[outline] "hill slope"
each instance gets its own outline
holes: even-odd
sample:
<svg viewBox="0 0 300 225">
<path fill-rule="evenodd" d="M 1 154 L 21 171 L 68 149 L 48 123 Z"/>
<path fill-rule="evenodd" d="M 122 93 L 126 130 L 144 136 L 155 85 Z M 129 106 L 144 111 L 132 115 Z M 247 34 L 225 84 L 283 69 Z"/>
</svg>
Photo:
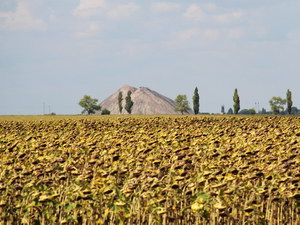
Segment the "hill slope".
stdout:
<svg viewBox="0 0 300 225">
<path fill-rule="evenodd" d="M 116 92 L 100 103 L 102 109 L 106 108 L 111 111 L 111 114 L 119 114 L 118 97 L 119 92 L 123 92 L 123 100 L 122 105 L 125 106 L 125 99 L 128 91 L 130 90 L 132 93 L 131 97 L 134 104 L 132 110 L 132 114 L 141 114 L 145 115 L 158 114 L 181 114 L 175 111 L 176 104 L 173 100 L 158 93 L 148 88 L 144 87 L 137 88 L 126 85 L 116 91 Z M 121 114 L 128 114 L 124 108 Z M 192 113 L 191 110 L 188 114 Z"/>
</svg>

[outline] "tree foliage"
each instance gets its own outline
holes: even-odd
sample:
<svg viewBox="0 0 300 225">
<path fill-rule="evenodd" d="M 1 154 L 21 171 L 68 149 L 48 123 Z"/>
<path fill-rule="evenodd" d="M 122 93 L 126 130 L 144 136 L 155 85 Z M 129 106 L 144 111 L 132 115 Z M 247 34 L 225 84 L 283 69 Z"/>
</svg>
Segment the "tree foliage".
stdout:
<svg viewBox="0 0 300 225">
<path fill-rule="evenodd" d="M 189 103 L 187 99 L 187 96 L 185 95 L 178 95 L 175 100 L 176 106 L 175 111 L 180 111 L 182 115 L 185 111 L 187 114 L 189 109 L 190 111 Z"/>
<path fill-rule="evenodd" d="M 298 107 L 293 106 L 291 109 L 291 114 L 295 115 L 299 115 L 300 113 L 300 109 L 296 108 Z"/>
<path fill-rule="evenodd" d="M 256 114 L 256 110 L 252 108 L 253 109 L 244 109 L 240 110 L 239 114 L 249 115 L 253 115 Z"/>
<path fill-rule="evenodd" d="M 110 113 L 110 110 L 109 110 L 105 108 L 104 108 L 101 113 L 101 115 L 110 115 L 111 111 Z"/>
<path fill-rule="evenodd" d="M 286 95 L 287 106 L 287 110 L 288 114 L 291 114 L 292 112 L 293 101 L 292 100 L 292 94 L 290 90 L 288 88 Z"/>
<path fill-rule="evenodd" d="M 274 96 L 269 102 L 271 109 L 274 114 L 279 114 L 283 112 L 284 110 L 284 106 L 286 103 L 286 99 L 282 99 L 281 97 L 276 97 Z"/>
<path fill-rule="evenodd" d="M 193 105 L 194 113 L 195 115 L 199 114 L 200 103 L 199 100 L 200 100 L 199 97 L 198 88 L 196 87 L 194 91 L 193 100 Z"/>
<path fill-rule="evenodd" d="M 233 106 L 234 114 L 238 114 L 238 113 L 240 109 L 240 101 L 238 93 L 238 91 L 239 90 L 235 89 L 233 99 L 234 104 Z"/>
<path fill-rule="evenodd" d="M 225 114 L 225 106 L 223 104 L 221 107 L 221 114 Z"/>
<path fill-rule="evenodd" d="M 263 114 L 268 114 L 267 110 L 265 108 L 261 108 L 263 109 L 258 113 Z"/>
<path fill-rule="evenodd" d="M 119 92 L 118 99 L 119 111 L 121 115 L 123 107 L 122 105 L 123 97 L 123 96 L 122 92 Z"/>
<path fill-rule="evenodd" d="M 233 112 L 232 108 L 228 108 L 230 109 L 228 110 L 227 114 L 233 114 Z"/>
<path fill-rule="evenodd" d="M 133 105 L 135 103 L 131 100 L 131 96 L 132 92 L 129 90 L 125 99 L 126 100 L 125 109 L 129 114 L 131 114 Z"/>
<path fill-rule="evenodd" d="M 97 105 L 98 99 L 94 99 L 87 95 L 84 95 L 82 99 L 80 100 L 79 105 L 84 108 L 83 109 L 82 114 L 86 113 L 90 115 L 90 114 L 94 114 L 96 111 L 101 109 L 100 105 Z"/>
</svg>

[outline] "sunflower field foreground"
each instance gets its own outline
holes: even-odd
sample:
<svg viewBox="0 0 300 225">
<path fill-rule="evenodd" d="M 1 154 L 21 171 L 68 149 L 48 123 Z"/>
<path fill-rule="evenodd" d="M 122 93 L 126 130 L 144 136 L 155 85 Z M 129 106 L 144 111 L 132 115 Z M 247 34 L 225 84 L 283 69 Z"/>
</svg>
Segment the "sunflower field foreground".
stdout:
<svg viewBox="0 0 300 225">
<path fill-rule="evenodd" d="M 105 117 L 79 119 L 0 121 L 0 224 L 192 224 L 300 224 L 300 117 L 227 117 L 223 116 L 207 117 L 186 116 L 178 117 L 159 116 L 157 117 Z"/>
</svg>

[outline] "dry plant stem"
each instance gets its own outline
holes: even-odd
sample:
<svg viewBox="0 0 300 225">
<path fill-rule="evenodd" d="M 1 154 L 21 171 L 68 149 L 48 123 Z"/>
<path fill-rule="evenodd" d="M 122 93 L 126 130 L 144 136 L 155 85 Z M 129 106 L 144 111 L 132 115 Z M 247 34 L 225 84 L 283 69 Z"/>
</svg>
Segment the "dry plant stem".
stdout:
<svg viewBox="0 0 300 225">
<path fill-rule="evenodd" d="M 300 182 L 299 174 L 300 158 L 300 120 L 296 117 L 129 117 L 118 118 L 111 117 L 92 119 L 81 118 L 74 120 L 67 119 L 43 121 L 33 120 L 13 121 L 0 121 L 0 220 L 8 224 L 25 224 L 32 224 L 38 221 L 41 224 L 59 223 L 63 221 L 67 224 L 121 224 L 205 224 L 209 225 L 220 224 L 300 224 L 298 211 L 299 197 L 298 187 Z"/>
</svg>

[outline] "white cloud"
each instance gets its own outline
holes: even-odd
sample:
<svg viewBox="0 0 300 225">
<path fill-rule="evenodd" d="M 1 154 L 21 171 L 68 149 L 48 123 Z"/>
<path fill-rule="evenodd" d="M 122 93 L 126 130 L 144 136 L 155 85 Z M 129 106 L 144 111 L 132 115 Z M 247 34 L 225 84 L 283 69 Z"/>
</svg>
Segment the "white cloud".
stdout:
<svg viewBox="0 0 300 225">
<path fill-rule="evenodd" d="M 152 49 L 153 49 L 153 46 L 141 42 L 137 40 L 133 40 L 131 41 L 125 42 L 121 48 L 115 53 L 118 55 L 128 57 L 138 57 L 142 56 L 146 54 Z"/>
<path fill-rule="evenodd" d="M 106 0 L 80 0 L 80 2 L 76 9 L 74 10 L 73 15 L 84 18 L 87 18 L 98 14 L 100 10 L 105 8 L 107 5 L 105 1 Z"/>
<path fill-rule="evenodd" d="M 34 18 L 31 13 L 29 6 L 23 1 L 19 1 L 15 12 L 0 12 L 0 18 L 2 18 L 5 20 L 2 22 L 0 22 L 0 27 L 10 30 L 33 30 L 35 29 L 40 30 L 45 29 L 45 25 L 44 21 L 38 18 Z"/>
<path fill-rule="evenodd" d="M 289 40 L 298 41 L 300 40 L 300 31 L 299 30 L 297 31 L 292 31 L 288 32 L 287 37 Z"/>
<path fill-rule="evenodd" d="M 233 22 L 240 19 L 244 16 L 244 12 L 240 10 L 236 11 L 235 11 L 228 13 L 216 15 L 213 16 L 213 18 L 217 23 L 222 24 Z"/>
<path fill-rule="evenodd" d="M 82 38 L 86 38 L 94 36 L 98 33 L 102 26 L 102 24 L 98 22 L 89 22 L 84 25 L 84 29 L 83 29 L 84 31 L 75 32 L 74 35 L 77 37 Z"/>
<path fill-rule="evenodd" d="M 153 3 L 151 6 L 151 8 L 153 11 L 160 12 L 172 11 L 175 10 L 180 9 L 180 5 L 176 3 L 164 2 L 156 2 L 158 3 Z"/>
<path fill-rule="evenodd" d="M 262 38 L 264 38 L 268 33 L 267 29 L 266 28 L 258 27 L 260 28 L 256 28 L 256 33 L 257 37 Z"/>
<path fill-rule="evenodd" d="M 195 28 L 196 29 L 191 29 L 183 31 L 179 33 L 179 39 L 183 41 L 189 40 L 190 39 L 199 38 L 199 39 L 212 41 L 220 39 L 219 38 L 221 33 L 219 30 L 215 29 L 206 29 L 202 30 Z"/>
<path fill-rule="evenodd" d="M 218 10 L 216 9 L 218 8 L 216 4 L 212 3 L 206 3 L 208 4 L 204 4 L 204 6 L 203 6 L 205 10 L 210 11 Z"/>
<path fill-rule="evenodd" d="M 107 12 L 107 17 L 114 19 L 125 18 L 130 16 L 139 9 L 139 6 L 133 3 L 130 3 L 126 4 L 120 4 L 113 7 L 109 10 Z"/>
<path fill-rule="evenodd" d="M 81 0 L 80 3 L 74 11 L 72 15 L 77 16 L 83 18 L 88 18 L 101 15 L 112 19 L 116 19 L 128 17 L 132 15 L 133 13 L 139 9 L 138 5 L 134 4 L 135 3 L 119 4 L 112 4 L 110 1 L 109 3 L 104 0 Z"/>
<path fill-rule="evenodd" d="M 227 32 L 227 37 L 230 39 L 237 39 L 241 38 L 241 37 L 243 34 L 243 30 L 238 28 L 234 29 L 228 29 Z"/>
<path fill-rule="evenodd" d="M 56 21 L 57 17 L 53 14 L 50 14 L 49 17 L 49 21 L 52 21 L 50 22 Z"/>
<path fill-rule="evenodd" d="M 196 37 L 201 34 L 200 30 L 198 29 L 191 29 L 187 30 L 180 32 L 179 37 L 180 40 L 186 40 Z"/>
<path fill-rule="evenodd" d="M 193 5 L 190 5 L 184 14 L 184 18 L 185 17 L 192 20 L 199 21 L 203 20 L 205 17 L 206 16 L 203 10 L 196 4 L 191 4 Z"/>
<path fill-rule="evenodd" d="M 202 34 L 203 36 L 206 40 L 217 40 L 219 38 L 220 34 L 220 32 L 218 30 L 214 29 L 207 29 L 205 30 L 204 30 Z"/>
<path fill-rule="evenodd" d="M 217 24 L 221 24 L 221 25 L 238 21 L 239 20 L 245 16 L 245 12 L 242 10 L 236 10 L 231 12 L 223 13 L 224 9 L 219 8 L 214 4 L 209 3 L 203 5 L 193 4 L 189 6 L 183 15 L 186 18 L 194 21 L 203 22 L 203 21 L 208 22 L 212 22 Z"/>
<path fill-rule="evenodd" d="M 82 10 L 86 10 L 98 8 L 101 8 L 105 6 L 105 1 L 103 0 L 81 0 L 79 6 L 75 9 L 79 11 Z"/>
</svg>

